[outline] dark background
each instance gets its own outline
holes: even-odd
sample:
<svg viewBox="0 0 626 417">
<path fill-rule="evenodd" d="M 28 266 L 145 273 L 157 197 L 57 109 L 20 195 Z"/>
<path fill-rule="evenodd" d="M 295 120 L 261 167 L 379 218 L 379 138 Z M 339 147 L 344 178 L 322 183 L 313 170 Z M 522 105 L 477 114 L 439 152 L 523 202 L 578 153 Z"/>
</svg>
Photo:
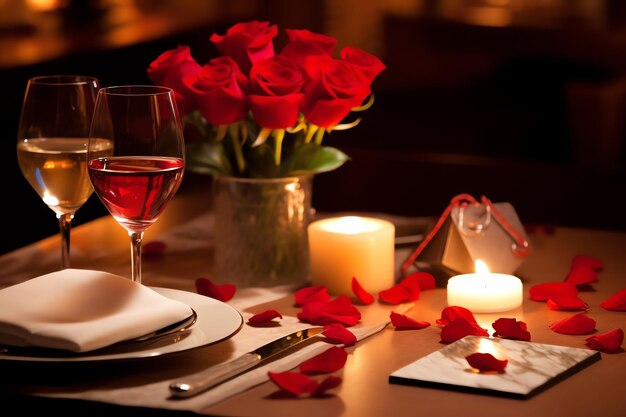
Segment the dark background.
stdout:
<svg viewBox="0 0 626 417">
<path fill-rule="evenodd" d="M 2 219 L 5 229 L 1 239 L 0 254 L 59 232 L 53 212 L 48 209 L 20 174 L 15 152 L 17 128 L 27 78 L 45 74 L 85 74 L 99 77 L 102 86 L 149 83 L 144 70 L 162 52 L 185 43 L 200 63 L 217 54 L 208 37 L 213 33 L 223 34 L 233 23 L 250 20 L 267 20 L 278 25 L 282 35 L 285 28 L 300 28 L 328 34 L 339 39 L 338 51 L 344 44 L 359 47 L 379 56 L 388 67 L 373 83 L 376 101 L 357 128 L 333 133 L 324 143 L 342 148 L 352 159 L 338 170 L 315 177 L 314 205 L 318 211 L 338 210 L 381 211 L 414 216 L 439 215 L 452 197 L 460 192 L 513 203 L 523 223 L 626 230 L 622 193 L 626 190 L 626 5 L 617 0 L 557 1 L 358 0 L 328 1 L 249 0 L 245 1 L 163 1 L 115 0 L 53 2 L 49 10 L 34 10 L 23 1 L 0 2 L 0 115 L 5 132 L 2 144 Z M 75 226 L 108 213 L 94 195 L 75 215 Z M 184 184 L 208 180 L 186 175 Z"/>
</svg>

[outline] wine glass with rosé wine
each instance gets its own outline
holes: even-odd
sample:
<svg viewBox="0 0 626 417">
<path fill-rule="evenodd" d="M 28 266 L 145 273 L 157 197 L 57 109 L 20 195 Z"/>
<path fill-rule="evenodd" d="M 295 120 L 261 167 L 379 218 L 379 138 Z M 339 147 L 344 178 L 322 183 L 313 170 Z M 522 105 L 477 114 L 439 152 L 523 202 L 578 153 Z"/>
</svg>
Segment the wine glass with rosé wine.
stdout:
<svg viewBox="0 0 626 417">
<path fill-rule="evenodd" d="M 93 193 L 93 189 L 87 173 L 87 144 L 91 120 L 99 85 L 98 78 L 81 75 L 45 75 L 31 78 L 27 82 L 18 130 L 17 147 L 17 158 L 21 173 L 47 206 L 54 211 L 59 223 L 61 243 L 61 268 L 65 269 L 70 267 L 70 237 L 71 223 L 77 210 L 84 204 Z M 93 142 L 93 156 L 105 153 L 108 142 Z"/>
<path fill-rule="evenodd" d="M 131 251 L 132 280 L 141 284 L 141 244 L 144 231 L 156 221 L 178 189 L 182 181 L 185 163 L 184 156 L 184 141 L 179 113 L 176 106 L 173 90 L 169 88 L 149 85 L 128 85 L 102 88 L 98 93 L 89 136 L 87 160 L 89 177 L 96 193 L 109 212 L 120 225 L 126 229 L 130 237 Z M 104 156 L 101 150 L 103 141 L 110 144 L 108 153 Z"/>
</svg>

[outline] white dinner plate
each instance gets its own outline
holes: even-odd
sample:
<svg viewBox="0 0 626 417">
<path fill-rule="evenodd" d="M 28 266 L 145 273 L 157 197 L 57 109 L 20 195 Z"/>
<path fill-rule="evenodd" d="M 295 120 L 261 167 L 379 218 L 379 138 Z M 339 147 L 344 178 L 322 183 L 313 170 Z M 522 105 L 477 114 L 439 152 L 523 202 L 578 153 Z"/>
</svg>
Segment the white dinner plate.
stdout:
<svg viewBox="0 0 626 417">
<path fill-rule="evenodd" d="M 40 353 L 11 353 L 10 349 L 3 353 L 0 350 L 0 360 L 11 361 L 38 362 L 82 362 L 124 360 L 158 357 L 169 354 L 177 353 L 208 345 L 230 338 L 240 330 L 243 324 L 243 318 L 239 312 L 230 306 L 215 299 L 186 291 L 157 287 L 150 288 L 169 298 L 183 302 L 190 306 L 197 313 L 197 321 L 187 330 L 174 335 L 144 342 L 126 342 L 121 345 L 81 354 L 50 354 L 42 349 Z"/>
</svg>

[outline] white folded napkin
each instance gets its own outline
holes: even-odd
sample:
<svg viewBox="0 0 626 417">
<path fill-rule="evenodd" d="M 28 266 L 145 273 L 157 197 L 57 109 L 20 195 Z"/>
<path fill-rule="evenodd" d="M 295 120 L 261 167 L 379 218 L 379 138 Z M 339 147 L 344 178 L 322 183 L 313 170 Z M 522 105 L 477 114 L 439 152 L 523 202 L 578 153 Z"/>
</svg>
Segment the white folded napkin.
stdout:
<svg viewBox="0 0 626 417">
<path fill-rule="evenodd" d="M 100 271 L 77 269 L 66 269 L 37 277 L 16 285 L 0 290 L 0 343 L 15 346 L 32 346 L 62 349 L 77 352 L 84 352 L 108 346 L 114 343 L 142 336 L 187 318 L 192 314 L 191 308 L 183 302 L 170 299 L 145 286 L 120 276 Z"/>
</svg>

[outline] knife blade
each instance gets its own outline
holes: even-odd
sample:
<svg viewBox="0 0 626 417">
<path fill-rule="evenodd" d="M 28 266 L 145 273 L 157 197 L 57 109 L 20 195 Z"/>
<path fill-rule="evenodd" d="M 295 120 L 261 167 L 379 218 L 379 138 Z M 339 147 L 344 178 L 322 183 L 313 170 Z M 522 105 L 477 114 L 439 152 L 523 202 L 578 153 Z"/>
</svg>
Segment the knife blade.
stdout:
<svg viewBox="0 0 626 417">
<path fill-rule="evenodd" d="M 280 353 L 322 332 L 324 327 L 314 327 L 297 331 L 270 342 L 238 357 L 231 361 L 211 367 L 205 370 L 189 376 L 180 381 L 174 382 L 169 386 L 170 392 L 173 396 L 187 398 L 207 390 L 225 381 L 238 375 Z"/>
</svg>

